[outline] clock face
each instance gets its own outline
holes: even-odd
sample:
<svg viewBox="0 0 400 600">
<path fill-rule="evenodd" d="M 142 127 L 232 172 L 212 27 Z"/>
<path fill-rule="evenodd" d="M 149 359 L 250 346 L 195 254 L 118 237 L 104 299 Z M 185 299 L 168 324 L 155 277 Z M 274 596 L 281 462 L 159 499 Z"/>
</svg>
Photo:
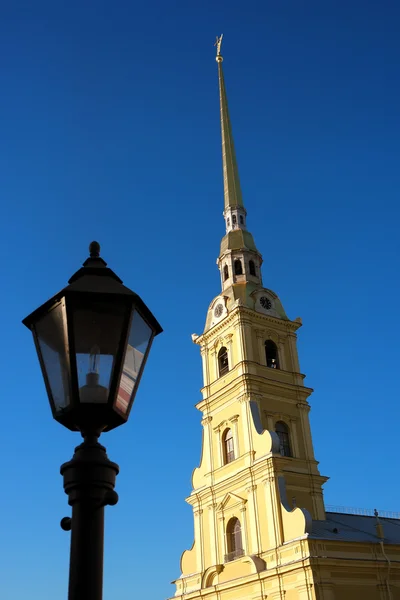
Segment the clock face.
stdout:
<svg viewBox="0 0 400 600">
<path fill-rule="evenodd" d="M 260 303 L 263 308 L 267 310 L 271 309 L 272 305 L 270 299 L 264 296 L 260 298 Z"/>
<path fill-rule="evenodd" d="M 222 304 L 218 304 L 215 309 L 214 312 L 214 316 L 217 318 L 221 316 L 223 312 L 223 308 Z"/>
</svg>

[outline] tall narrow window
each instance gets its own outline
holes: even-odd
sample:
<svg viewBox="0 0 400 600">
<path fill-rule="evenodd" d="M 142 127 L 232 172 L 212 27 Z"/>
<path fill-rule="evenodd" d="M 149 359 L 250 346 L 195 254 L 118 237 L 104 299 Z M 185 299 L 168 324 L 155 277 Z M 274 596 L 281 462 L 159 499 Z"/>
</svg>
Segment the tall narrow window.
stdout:
<svg viewBox="0 0 400 600">
<path fill-rule="evenodd" d="M 240 215 L 239 220 L 240 220 L 240 224 L 244 225 L 242 224 L 244 224 L 244 219 L 242 215 Z"/>
<path fill-rule="evenodd" d="M 219 376 L 221 376 L 225 374 L 229 371 L 229 368 L 228 355 L 226 347 L 222 347 L 219 351 L 218 356 L 218 360 Z"/>
<path fill-rule="evenodd" d="M 237 218 L 235 214 L 233 214 L 232 217 L 232 224 L 235 225 L 237 224 Z"/>
<path fill-rule="evenodd" d="M 228 229 L 230 226 L 230 220 L 231 219 L 227 218 L 227 225 Z"/>
<path fill-rule="evenodd" d="M 229 277 L 229 272 L 228 267 L 229 266 L 225 265 L 223 270 L 224 276 L 224 281 L 226 281 Z"/>
<path fill-rule="evenodd" d="M 292 455 L 290 443 L 289 429 L 287 425 L 282 421 L 278 421 L 275 426 L 275 430 L 279 438 L 280 444 L 280 455 L 285 456 L 291 457 Z"/>
<path fill-rule="evenodd" d="M 250 275 L 255 276 L 256 276 L 255 264 L 253 260 L 250 260 L 249 263 L 249 269 Z"/>
<path fill-rule="evenodd" d="M 243 272 L 242 268 L 242 264 L 241 260 L 237 259 L 234 262 L 234 267 L 235 275 L 241 275 Z"/>
<path fill-rule="evenodd" d="M 233 560 L 244 555 L 243 545 L 242 540 L 242 534 L 240 521 L 235 517 L 230 519 L 227 525 L 226 535 L 227 537 L 227 549 L 228 553 L 225 557 L 225 563 Z"/>
<path fill-rule="evenodd" d="M 224 464 L 227 464 L 231 462 L 235 459 L 234 444 L 233 437 L 231 429 L 227 429 L 224 433 L 222 437 L 223 451 L 223 456 Z"/>
<path fill-rule="evenodd" d="M 279 363 L 278 350 L 276 344 L 272 340 L 268 340 L 265 342 L 265 346 L 266 362 L 268 367 L 271 368 L 279 369 Z"/>
</svg>

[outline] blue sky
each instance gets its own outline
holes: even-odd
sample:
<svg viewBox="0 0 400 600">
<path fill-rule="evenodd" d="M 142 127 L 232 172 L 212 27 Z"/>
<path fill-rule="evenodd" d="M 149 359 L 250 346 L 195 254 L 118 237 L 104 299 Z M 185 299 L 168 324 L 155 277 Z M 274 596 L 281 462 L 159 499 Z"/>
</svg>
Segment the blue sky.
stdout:
<svg viewBox="0 0 400 600">
<path fill-rule="evenodd" d="M 121 464 L 117 484 L 121 502 L 106 513 L 104 600 L 162 599 L 175 592 L 169 582 L 179 575 L 180 553 L 192 545 L 192 513 L 183 498 L 189 494 L 191 473 L 200 460 L 201 416 L 193 407 L 200 398 L 201 360 L 189 334 L 202 331 L 208 304 L 220 290 L 216 259 L 224 227 L 217 77 L 213 44 L 216 34 L 224 33 L 225 76 L 249 227 L 264 258 L 264 283 L 279 295 L 289 316 L 304 319 L 299 335 L 300 365 L 313 389 L 311 420 L 316 454 L 322 473 L 331 478 L 325 487 L 327 504 L 399 510 L 398 445 L 399 277 L 399 40 L 400 6 L 395 0 L 323 0 L 160 2 L 97 1 L 0 2 L 0 113 L 1 117 L 0 164 L 2 295 L 0 361 L 3 377 L 0 450 L 4 463 L 0 512 L 1 597 L 10 600 L 60 600 L 66 597 L 70 536 L 59 528 L 59 519 L 70 514 L 59 473 L 60 464 L 70 458 L 79 438 L 52 421 L 31 338 L 20 320 L 59 289 L 86 258 L 89 241 L 100 240 L 103 256 L 129 287 L 141 294 L 165 329 L 156 341 L 128 425 L 103 437 L 111 459 Z"/>
</svg>

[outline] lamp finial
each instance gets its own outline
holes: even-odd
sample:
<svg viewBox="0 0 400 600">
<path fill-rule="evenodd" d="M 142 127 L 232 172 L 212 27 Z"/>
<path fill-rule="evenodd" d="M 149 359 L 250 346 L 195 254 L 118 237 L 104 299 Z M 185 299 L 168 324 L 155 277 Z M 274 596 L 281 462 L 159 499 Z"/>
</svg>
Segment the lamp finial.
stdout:
<svg viewBox="0 0 400 600">
<path fill-rule="evenodd" d="M 92 241 L 89 246 L 89 251 L 91 259 L 92 258 L 98 258 L 100 255 L 100 244 L 96 241 Z"/>
</svg>

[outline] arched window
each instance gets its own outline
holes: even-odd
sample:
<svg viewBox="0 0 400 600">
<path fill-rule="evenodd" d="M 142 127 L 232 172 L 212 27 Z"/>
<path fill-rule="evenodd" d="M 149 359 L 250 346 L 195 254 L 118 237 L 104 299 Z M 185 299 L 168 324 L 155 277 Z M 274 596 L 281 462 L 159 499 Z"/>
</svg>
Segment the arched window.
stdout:
<svg viewBox="0 0 400 600">
<path fill-rule="evenodd" d="M 244 555 L 242 539 L 241 525 L 239 520 L 235 516 L 229 520 L 226 531 L 227 541 L 227 549 L 228 553 L 225 557 L 225 563 L 233 560 Z"/>
<path fill-rule="evenodd" d="M 290 444 L 289 427 L 282 421 L 278 421 L 275 426 L 275 430 L 279 438 L 280 444 L 280 455 L 285 456 L 291 457 L 292 455 Z"/>
<path fill-rule="evenodd" d="M 243 272 L 242 268 L 242 264 L 241 260 L 237 259 L 234 262 L 234 267 L 235 275 L 241 275 Z"/>
<path fill-rule="evenodd" d="M 229 272 L 228 267 L 229 266 L 225 265 L 223 270 L 224 276 L 224 281 L 226 281 L 229 277 Z"/>
<path fill-rule="evenodd" d="M 223 456 L 224 464 L 227 464 L 235 460 L 234 446 L 233 435 L 231 429 L 227 429 L 224 433 L 222 437 L 223 451 Z"/>
<path fill-rule="evenodd" d="M 227 218 L 227 225 L 228 229 L 230 226 L 230 220 L 231 219 Z"/>
<path fill-rule="evenodd" d="M 256 276 L 255 264 L 253 260 L 250 260 L 249 263 L 249 269 L 250 275 L 255 276 Z"/>
<path fill-rule="evenodd" d="M 237 221 L 237 218 L 235 214 L 233 214 L 232 217 L 232 224 L 235 225 L 236 225 Z"/>
<path fill-rule="evenodd" d="M 222 347 L 219 351 L 218 356 L 218 360 L 219 376 L 221 376 L 225 374 L 229 371 L 229 368 L 228 355 L 226 347 Z"/>
<path fill-rule="evenodd" d="M 276 344 L 271 340 L 267 340 L 265 343 L 265 350 L 267 366 L 271 368 L 279 369 L 279 363 L 278 350 Z"/>
<path fill-rule="evenodd" d="M 240 215 L 239 220 L 240 220 L 240 224 L 244 224 L 244 219 L 242 215 Z"/>
</svg>

